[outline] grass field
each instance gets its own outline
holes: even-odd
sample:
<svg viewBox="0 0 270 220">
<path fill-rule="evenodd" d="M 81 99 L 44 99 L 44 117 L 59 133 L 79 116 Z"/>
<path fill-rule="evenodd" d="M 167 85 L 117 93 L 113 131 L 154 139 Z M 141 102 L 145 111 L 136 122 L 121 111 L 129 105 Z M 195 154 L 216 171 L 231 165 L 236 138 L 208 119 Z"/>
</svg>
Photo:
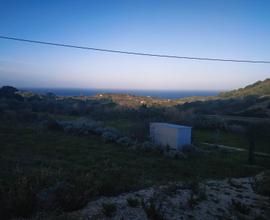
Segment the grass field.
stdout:
<svg viewBox="0 0 270 220">
<path fill-rule="evenodd" d="M 81 208 L 92 198 L 102 195 L 112 195 L 153 185 L 166 183 L 172 181 L 185 180 L 195 178 L 220 178 L 252 175 L 262 168 L 246 166 L 246 154 L 222 154 L 218 152 L 199 156 L 193 156 L 186 160 L 174 159 L 168 159 L 156 152 L 138 152 L 113 144 L 105 143 L 97 136 L 78 137 L 55 131 L 38 130 L 24 125 L 17 126 L 5 125 L 0 125 L 1 156 L 0 165 L 0 193 L 1 199 L 0 214 L 5 217 L 28 216 L 32 214 L 39 208 L 36 206 L 38 193 L 63 182 L 66 187 L 57 194 L 57 210 L 64 211 L 71 211 Z"/>
<path fill-rule="evenodd" d="M 248 141 L 246 137 L 242 135 L 232 133 L 232 132 L 221 131 L 217 132 L 213 130 L 194 129 L 193 131 L 194 141 L 198 143 L 206 142 L 215 144 L 219 144 L 228 146 L 241 148 L 248 149 L 249 145 Z M 270 153 L 270 135 L 266 135 L 262 137 L 257 137 L 255 141 L 255 151 L 267 153 Z"/>
</svg>

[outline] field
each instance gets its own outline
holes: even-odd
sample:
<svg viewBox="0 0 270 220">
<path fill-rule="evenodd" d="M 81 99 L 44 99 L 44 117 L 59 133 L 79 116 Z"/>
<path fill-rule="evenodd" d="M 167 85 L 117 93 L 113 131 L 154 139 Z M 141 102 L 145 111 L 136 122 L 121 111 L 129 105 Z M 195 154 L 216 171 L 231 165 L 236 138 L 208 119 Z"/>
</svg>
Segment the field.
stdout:
<svg viewBox="0 0 270 220">
<path fill-rule="evenodd" d="M 247 155 L 243 153 L 231 154 L 225 154 L 218 151 L 198 156 L 192 155 L 186 159 L 172 159 L 166 158 L 157 152 L 139 152 L 109 143 L 104 143 L 99 137 L 90 135 L 83 137 L 68 135 L 59 131 L 38 130 L 33 127 L 25 125 L 6 125 L 1 124 L 0 129 L 1 151 L 0 171 L 1 215 L 7 217 L 17 217 L 22 216 L 27 217 L 39 210 L 38 204 L 39 196 L 42 192 L 55 191 L 56 196 L 53 209 L 60 213 L 64 211 L 69 212 L 83 207 L 88 201 L 101 195 L 114 195 L 124 192 L 138 189 L 157 184 L 163 184 L 172 181 L 200 179 L 248 176 L 254 174 L 264 168 L 260 166 L 246 166 Z M 270 161 L 260 161 L 258 165 L 268 166 Z"/>
<path fill-rule="evenodd" d="M 193 140 L 196 144 L 200 144 L 204 142 L 215 144 L 225 145 L 227 146 L 248 149 L 249 144 L 247 138 L 243 135 L 237 134 L 232 132 L 221 130 L 218 131 L 213 129 L 199 129 L 195 128 L 193 131 Z M 138 127 L 139 122 L 126 119 L 119 119 L 115 120 L 110 120 L 105 122 L 106 126 L 118 128 L 122 132 L 126 134 L 132 134 L 134 127 Z M 260 136 L 256 137 L 255 144 L 255 151 L 267 153 L 270 154 L 270 135 L 265 134 L 264 136 Z"/>
<path fill-rule="evenodd" d="M 209 143 L 218 144 L 234 147 L 246 149 L 248 149 L 249 144 L 248 141 L 245 136 L 237 134 L 230 132 L 222 131 L 216 132 L 215 130 L 203 129 L 194 129 L 193 136 L 194 134 L 194 141 L 200 143 L 205 142 Z M 262 137 L 257 137 L 255 143 L 255 151 L 267 153 L 269 154 L 270 152 L 270 144 L 269 146 L 270 140 L 270 136 L 264 136 Z"/>
</svg>

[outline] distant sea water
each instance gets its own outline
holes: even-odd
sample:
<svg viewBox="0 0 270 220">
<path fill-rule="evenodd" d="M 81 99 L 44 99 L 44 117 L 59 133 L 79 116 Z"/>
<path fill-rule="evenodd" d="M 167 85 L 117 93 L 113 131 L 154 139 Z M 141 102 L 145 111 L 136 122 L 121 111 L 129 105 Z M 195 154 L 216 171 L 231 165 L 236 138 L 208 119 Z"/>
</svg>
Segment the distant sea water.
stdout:
<svg viewBox="0 0 270 220">
<path fill-rule="evenodd" d="M 27 91 L 31 91 L 35 93 L 44 94 L 51 92 L 59 96 L 93 96 L 99 94 L 109 93 L 122 94 L 131 94 L 139 96 L 149 96 L 159 98 L 168 99 L 172 99 L 183 98 L 193 96 L 213 96 L 217 95 L 222 91 L 211 90 L 213 91 L 197 90 L 180 90 L 176 91 L 160 90 L 125 90 L 103 89 L 73 89 L 53 88 L 22 88 L 21 90 Z"/>
</svg>

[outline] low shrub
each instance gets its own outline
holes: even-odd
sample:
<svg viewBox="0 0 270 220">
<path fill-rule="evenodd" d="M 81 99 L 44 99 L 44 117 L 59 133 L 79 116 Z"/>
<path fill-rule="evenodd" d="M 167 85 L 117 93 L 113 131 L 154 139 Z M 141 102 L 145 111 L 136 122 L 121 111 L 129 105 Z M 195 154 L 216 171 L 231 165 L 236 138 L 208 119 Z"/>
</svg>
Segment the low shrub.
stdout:
<svg viewBox="0 0 270 220">
<path fill-rule="evenodd" d="M 107 217 L 111 217 L 115 216 L 117 210 L 117 206 L 113 203 L 103 203 L 102 206 L 102 210 L 103 214 Z"/>
<path fill-rule="evenodd" d="M 148 151 L 151 150 L 155 149 L 155 145 L 151 142 L 150 141 L 146 141 L 142 143 L 141 146 L 142 150 Z"/>
<path fill-rule="evenodd" d="M 125 146 L 129 147 L 127 146 L 132 146 L 134 143 L 134 141 L 127 137 L 120 137 L 119 140 L 118 138 L 116 142 L 120 145 Z"/>
<path fill-rule="evenodd" d="M 128 199 L 127 197 L 127 202 L 130 207 L 138 207 L 140 205 L 140 201 L 136 198 L 129 197 Z"/>
<path fill-rule="evenodd" d="M 148 219 L 153 220 L 165 220 L 164 213 L 163 213 L 161 208 L 160 205 L 161 204 L 157 205 L 154 198 L 150 198 L 150 199 L 148 203 L 149 204 L 147 204 L 143 202 L 142 205 L 143 203 L 143 208 L 145 212 L 147 215 Z"/>
<path fill-rule="evenodd" d="M 255 192 L 256 191 L 258 193 L 262 195 L 270 196 L 270 171 L 266 171 L 261 178 L 256 178 L 256 177 L 253 179 L 252 186 Z"/>
</svg>

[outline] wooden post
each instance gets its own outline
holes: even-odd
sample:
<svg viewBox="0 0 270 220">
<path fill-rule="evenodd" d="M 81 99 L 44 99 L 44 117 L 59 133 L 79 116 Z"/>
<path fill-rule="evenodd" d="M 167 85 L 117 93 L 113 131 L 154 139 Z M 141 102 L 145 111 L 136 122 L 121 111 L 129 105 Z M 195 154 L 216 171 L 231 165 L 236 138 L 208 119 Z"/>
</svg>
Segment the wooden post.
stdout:
<svg viewBox="0 0 270 220">
<path fill-rule="evenodd" d="M 249 143 L 249 156 L 248 160 L 249 164 L 252 164 L 250 165 L 254 164 L 254 150 L 255 146 L 254 139 L 252 138 L 250 138 Z"/>
<path fill-rule="evenodd" d="M 255 163 L 254 153 L 255 147 L 255 141 L 256 135 L 258 131 L 255 129 L 259 129 L 255 127 L 257 126 L 253 124 L 254 125 L 250 125 L 247 129 L 247 137 L 249 144 L 249 150 L 248 163 L 252 165 L 253 164 Z"/>
</svg>

